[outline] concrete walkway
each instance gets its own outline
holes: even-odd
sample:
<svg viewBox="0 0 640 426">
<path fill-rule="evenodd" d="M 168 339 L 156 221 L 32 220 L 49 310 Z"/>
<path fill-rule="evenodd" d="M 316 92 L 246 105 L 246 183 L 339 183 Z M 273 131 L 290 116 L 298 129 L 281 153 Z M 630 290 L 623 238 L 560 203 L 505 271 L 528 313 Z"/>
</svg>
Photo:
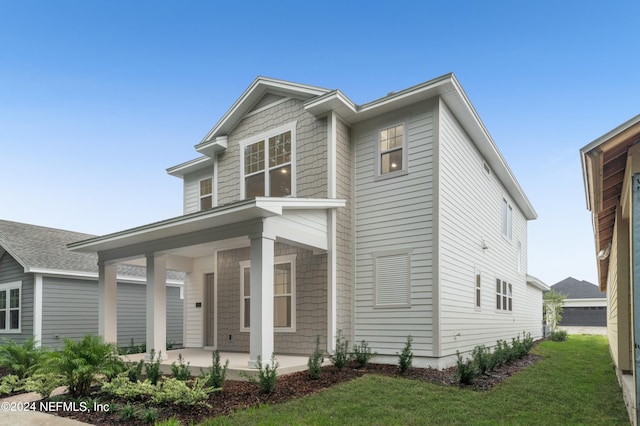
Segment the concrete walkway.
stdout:
<svg viewBox="0 0 640 426">
<path fill-rule="evenodd" d="M 54 425 L 81 426 L 87 424 L 75 420 L 40 411 L 34 411 L 30 408 L 39 407 L 41 398 L 39 394 L 34 392 L 30 392 L 16 395 L 0 399 L 0 426 L 33 425 L 45 426 L 46 425 Z M 51 395 L 63 393 L 65 388 L 58 388 Z M 50 406 L 51 410 L 55 410 L 55 406 Z"/>
</svg>

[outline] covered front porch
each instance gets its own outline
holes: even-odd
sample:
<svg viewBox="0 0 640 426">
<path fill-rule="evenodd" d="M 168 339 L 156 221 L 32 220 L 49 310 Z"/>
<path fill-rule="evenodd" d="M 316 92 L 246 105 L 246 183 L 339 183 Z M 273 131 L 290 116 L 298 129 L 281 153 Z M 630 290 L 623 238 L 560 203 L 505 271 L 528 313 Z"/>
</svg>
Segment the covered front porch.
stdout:
<svg viewBox="0 0 640 426">
<path fill-rule="evenodd" d="M 166 352 L 167 357 L 161 361 L 161 370 L 165 373 L 171 373 L 171 364 L 178 361 L 179 355 L 182 355 L 184 362 L 189 364 L 190 370 L 193 376 L 198 376 L 202 370 L 207 371 L 208 368 L 212 366 L 212 350 L 197 348 L 183 348 L 185 349 L 170 350 Z M 223 366 L 227 360 L 229 361 L 226 380 L 247 380 L 239 374 L 242 372 L 251 372 L 256 370 L 248 366 L 250 357 L 248 353 L 226 352 L 220 352 L 220 362 Z M 282 375 L 300 371 L 306 370 L 308 358 L 303 356 L 287 355 L 276 355 L 276 361 L 278 364 L 277 374 Z M 131 361 L 138 362 L 146 357 L 146 353 L 126 355 L 122 357 L 127 361 Z M 270 363 L 269 358 L 263 363 Z"/>
<path fill-rule="evenodd" d="M 301 350 L 290 350 L 302 346 L 306 355 L 317 330 L 303 324 L 322 324 L 321 339 L 331 352 L 336 333 L 336 290 L 335 209 L 345 205 L 344 200 L 258 197 L 108 235 L 70 244 L 71 251 L 97 252 L 99 261 L 99 332 L 106 341 L 115 342 L 117 335 L 117 309 L 116 264 L 123 263 L 146 266 L 146 333 L 147 361 L 152 351 L 161 355 L 168 366 L 172 363 L 170 355 L 166 350 L 166 271 L 173 270 L 185 272 L 187 278 L 185 283 L 184 356 L 187 350 L 220 349 L 233 353 L 234 370 L 241 371 L 239 363 L 244 363 L 244 368 L 254 368 L 259 357 L 265 362 L 275 353 L 301 354 Z M 285 371 L 299 363 L 298 357 L 288 358 L 281 355 L 278 359 Z M 314 297 L 318 283 L 310 283 L 309 276 L 322 276 L 322 297 Z M 211 366 L 211 351 L 207 357 L 192 367 Z M 273 282 L 286 274 L 294 277 L 289 281 Z M 308 264 L 320 265 L 323 271 L 309 270 Z M 291 265 L 284 269 L 278 265 L 287 262 Z M 322 257 L 322 262 L 315 261 L 313 257 Z M 296 289 L 295 279 L 301 281 Z"/>
</svg>

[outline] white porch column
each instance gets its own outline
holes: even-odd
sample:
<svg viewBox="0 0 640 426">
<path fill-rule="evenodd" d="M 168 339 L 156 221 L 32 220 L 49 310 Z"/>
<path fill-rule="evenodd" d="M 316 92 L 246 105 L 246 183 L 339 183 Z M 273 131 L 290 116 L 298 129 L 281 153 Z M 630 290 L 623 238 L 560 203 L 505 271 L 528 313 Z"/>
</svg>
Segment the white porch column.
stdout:
<svg viewBox="0 0 640 426">
<path fill-rule="evenodd" d="M 268 362 L 274 351 L 274 312 L 273 308 L 274 298 L 273 278 L 274 270 L 274 239 L 261 235 L 251 237 L 250 259 L 251 263 L 250 270 L 250 352 L 249 367 L 254 369 L 259 355 L 263 362 Z"/>
<path fill-rule="evenodd" d="M 162 359 L 167 359 L 166 348 L 166 266 L 167 260 L 166 256 L 147 255 L 147 274 L 146 297 L 146 344 L 147 352 L 146 359 L 150 360 L 152 349 L 155 353 L 156 358 L 161 355 Z"/>
<path fill-rule="evenodd" d="M 104 342 L 117 343 L 117 275 L 116 264 L 110 264 L 106 265 L 101 261 L 98 266 L 99 271 L 98 286 L 99 307 L 98 308 L 98 334 L 104 338 Z"/>
</svg>

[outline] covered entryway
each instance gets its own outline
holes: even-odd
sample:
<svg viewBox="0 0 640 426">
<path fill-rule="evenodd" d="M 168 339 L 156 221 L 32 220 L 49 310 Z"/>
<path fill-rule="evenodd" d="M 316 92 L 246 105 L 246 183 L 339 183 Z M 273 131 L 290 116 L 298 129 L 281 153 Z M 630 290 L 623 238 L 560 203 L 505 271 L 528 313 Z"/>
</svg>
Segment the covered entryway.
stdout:
<svg viewBox="0 0 640 426">
<path fill-rule="evenodd" d="M 336 310 L 335 253 L 335 225 L 331 211 L 346 204 L 344 200 L 330 199 L 307 199 L 258 197 L 104 236 L 71 244 L 69 248 L 74 251 L 97 252 L 99 260 L 99 332 L 108 341 L 115 341 L 117 322 L 115 268 L 117 263 L 132 263 L 145 265 L 147 270 L 147 357 L 151 351 L 166 353 L 166 269 L 186 272 L 188 277 L 185 292 L 185 346 L 204 348 L 212 337 L 216 347 L 215 333 L 209 337 L 209 313 L 203 284 L 205 273 L 215 269 L 217 252 L 245 247 L 248 251 L 250 282 L 246 290 L 250 295 L 247 302 L 252 320 L 248 323 L 249 357 L 248 365 L 254 368 L 257 358 L 269 359 L 274 352 L 274 268 L 276 261 L 276 242 L 326 256 L 326 317 L 319 319 L 327 323 L 324 339 L 329 346 L 335 339 Z M 191 285 L 189 277 L 201 277 L 198 285 Z M 220 317 L 214 307 L 213 314 L 213 328 Z M 217 304 L 217 296 L 214 291 L 212 303 Z M 297 333 L 294 327 L 288 332 Z"/>
</svg>

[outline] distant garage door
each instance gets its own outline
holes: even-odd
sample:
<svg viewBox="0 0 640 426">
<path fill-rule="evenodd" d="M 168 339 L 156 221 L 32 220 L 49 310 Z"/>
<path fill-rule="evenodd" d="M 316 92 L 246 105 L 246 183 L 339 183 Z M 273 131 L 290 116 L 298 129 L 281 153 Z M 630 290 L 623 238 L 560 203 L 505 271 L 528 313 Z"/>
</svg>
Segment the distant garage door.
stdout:
<svg viewBox="0 0 640 426">
<path fill-rule="evenodd" d="M 562 319 L 559 324 L 561 326 L 606 326 L 606 307 L 564 307 L 562 314 Z"/>
</svg>

